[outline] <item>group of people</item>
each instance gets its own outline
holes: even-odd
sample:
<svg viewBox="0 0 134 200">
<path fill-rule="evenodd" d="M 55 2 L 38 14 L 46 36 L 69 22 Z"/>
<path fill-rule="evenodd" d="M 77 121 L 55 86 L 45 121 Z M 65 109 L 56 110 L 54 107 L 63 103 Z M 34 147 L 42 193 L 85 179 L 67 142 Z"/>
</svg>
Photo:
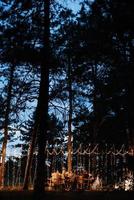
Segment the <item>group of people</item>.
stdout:
<svg viewBox="0 0 134 200">
<path fill-rule="evenodd" d="M 76 170 L 69 172 L 64 168 L 63 167 L 61 174 L 57 169 L 57 171 L 52 173 L 51 176 L 49 183 L 49 185 L 52 189 L 57 190 L 71 191 L 82 190 L 91 190 L 99 188 L 101 184 L 98 176 L 94 177 L 89 173 L 85 170 L 81 170 L 81 171 Z"/>
</svg>

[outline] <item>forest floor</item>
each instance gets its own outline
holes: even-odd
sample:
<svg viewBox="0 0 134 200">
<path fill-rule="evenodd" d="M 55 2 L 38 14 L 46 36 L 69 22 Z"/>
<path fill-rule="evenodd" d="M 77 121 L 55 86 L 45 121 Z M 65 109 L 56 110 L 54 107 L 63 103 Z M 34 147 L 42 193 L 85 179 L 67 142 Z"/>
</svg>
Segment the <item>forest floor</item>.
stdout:
<svg viewBox="0 0 134 200">
<path fill-rule="evenodd" d="M 44 198 L 42 200 L 78 200 L 124 200 L 133 199 L 134 195 L 134 192 L 125 192 L 119 191 L 117 192 L 47 192 L 44 194 Z M 0 200 L 33 200 L 33 192 L 29 191 L 28 192 L 20 191 L 0 191 Z"/>
</svg>

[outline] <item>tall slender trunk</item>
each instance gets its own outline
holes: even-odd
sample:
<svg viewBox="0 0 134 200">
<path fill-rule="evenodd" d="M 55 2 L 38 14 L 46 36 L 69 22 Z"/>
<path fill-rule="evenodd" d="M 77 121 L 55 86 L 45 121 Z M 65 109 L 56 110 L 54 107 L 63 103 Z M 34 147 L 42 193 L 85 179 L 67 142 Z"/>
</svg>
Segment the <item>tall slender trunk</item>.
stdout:
<svg viewBox="0 0 134 200">
<path fill-rule="evenodd" d="M 95 144 L 97 139 L 98 125 L 98 120 L 97 105 L 97 67 L 95 63 L 92 68 L 93 86 L 94 84 L 93 95 L 93 108 L 94 112 L 93 110 L 94 114 L 94 120 L 93 135 L 93 141 Z"/>
<path fill-rule="evenodd" d="M 69 100 L 69 112 L 68 127 L 68 172 L 72 172 L 72 139 L 71 141 L 72 137 L 72 74 L 71 63 L 70 56 L 69 54 L 68 61 L 68 84 Z"/>
<path fill-rule="evenodd" d="M 28 190 L 29 183 L 31 170 L 32 165 L 33 155 L 35 147 L 36 140 L 37 136 L 38 124 L 38 104 L 37 106 L 34 125 L 32 132 L 31 140 L 30 142 L 29 149 L 27 157 L 27 161 L 25 171 L 24 179 L 23 190 Z"/>
<path fill-rule="evenodd" d="M 41 199 L 41 197 L 44 191 L 44 188 L 46 179 L 45 162 L 46 156 L 45 151 L 45 147 L 47 139 L 48 121 L 48 110 L 49 90 L 49 67 L 50 47 L 50 43 L 49 39 L 50 35 L 50 0 L 45 0 L 44 5 L 44 10 L 45 14 L 44 23 L 45 30 L 44 35 L 44 54 L 42 60 L 43 61 L 41 67 L 41 78 L 40 85 L 38 102 L 39 108 L 39 116 L 37 138 L 38 151 L 37 164 L 36 181 L 35 179 L 34 189 L 35 199 Z"/>
<path fill-rule="evenodd" d="M 4 137 L 2 145 L 1 158 L 0 173 L 0 187 L 4 187 L 4 181 L 5 165 L 6 151 L 7 147 L 8 137 L 9 133 L 8 132 L 9 119 L 10 109 L 12 92 L 13 78 L 14 71 L 15 67 L 14 63 L 13 65 L 11 65 L 9 78 L 8 87 L 7 96 L 6 107 L 5 114 L 4 129 Z"/>
</svg>

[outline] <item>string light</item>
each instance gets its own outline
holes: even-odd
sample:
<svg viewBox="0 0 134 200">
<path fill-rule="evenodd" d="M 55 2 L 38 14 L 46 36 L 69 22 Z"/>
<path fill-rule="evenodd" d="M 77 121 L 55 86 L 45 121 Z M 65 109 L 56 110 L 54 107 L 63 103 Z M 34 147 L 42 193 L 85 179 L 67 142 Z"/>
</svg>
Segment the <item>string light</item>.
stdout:
<svg viewBox="0 0 134 200">
<path fill-rule="evenodd" d="M 92 149 L 88 147 L 88 148 L 83 150 L 82 152 L 82 150 L 81 143 L 80 145 L 76 151 L 72 151 L 72 154 L 75 155 L 77 154 L 82 155 L 92 155 L 92 154 L 96 155 L 100 155 L 101 153 L 102 152 L 98 152 L 98 148 L 99 146 L 97 143 L 93 149 Z M 129 155 L 133 154 L 127 150 L 124 151 L 125 145 L 124 147 L 124 143 L 118 151 L 117 148 L 115 152 L 115 148 L 114 144 L 109 150 L 106 150 L 108 151 L 104 153 L 108 155 L 112 154 L 116 156 L 118 155 L 122 156 L 130 154 Z M 55 147 L 51 152 L 48 147 L 46 150 L 49 155 L 55 155 L 57 156 L 61 154 L 65 155 L 66 154 L 63 150 L 63 147 L 61 147 L 58 151 Z M 107 144 L 106 147 L 107 149 Z"/>
<path fill-rule="evenodd" d="M 80 176 L 82 171 L 86 170 L 88 174 L 92 174 L 96 181 L 93 186 L 94 189 L 99 190 L 103 190 L 104 188 L 103 184 L 108 186 L 110 179 L 114 180 L 115 185 L 113 187 L 114 189 L 118 189 L 121 187 L 125 190 L 132 190 L 133 178 L 133 174 L 131 177 L 131 181 L 127 176 L 130 171 L 125 167 L 127 162 L 127 155 L 134 155 L 132 150 L 127 150 L 124 144 L 117 148 L 113 145 L 109 145 L 109 147 L 106 143 L 103 147 L 98 144 L 93 145 L 89 144 L 88 147 L 84 147 L 81 143 L 77 149 L 72 150 L 73 166 L 73 170 L 76 169 L 77 171 L 77 175 Z M 66 161 L 67 155 L 67 150 L 63 148 L 63 146 L 59 147 L 59 145 L 55 145 L 52 150 L 52 146 L 47 143 L 45 150 L 47 154 L 47 158 L 45 162 L 47 166 L 47 176 L 49 181 L 51 176 L 51 169 L 53 169 L 52 171 L 55 172 L 60 170 L 62 173 L 62 167 L 66 167 L 67 161 L 64 165 L 64 158 Z M 17 158 L 14 151 L 14 156 L 9 156 L 6 170 L 7 174 L 7 186 L 18 187 L 20 187 L 23 182 L 23 175 L 21 171 L 22 170 L 22 161 L 25 162 L 23 158 L 26 156 L 22 154 L 22 148 L 20 154 Z M 35 181 L 36 176 L 37 164 L 37 150 L 34 153 L 34 165 L 32 165 L 32 171 L 30 183 L 31 189 Z M 90 186 L 90 182 L 88 179 L 88 183 Z M 53 156 L 53 161 L 51 160 Z M 24 162 L 23 165 L 26 166 Z M 69 187 L 70 189 L 70 184 Z"/>
</svg>

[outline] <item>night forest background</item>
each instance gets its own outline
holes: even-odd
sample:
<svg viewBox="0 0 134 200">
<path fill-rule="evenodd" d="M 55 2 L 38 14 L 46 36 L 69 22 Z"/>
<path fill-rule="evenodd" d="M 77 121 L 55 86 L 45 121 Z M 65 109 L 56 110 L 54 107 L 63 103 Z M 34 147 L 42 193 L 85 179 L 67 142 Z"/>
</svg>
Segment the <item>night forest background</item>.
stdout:
<svg viewBox="0 0 134 200">
<path fill-rule="evenodd" d="M 38 159 L 39 165 L 37 177 L 41 177 L 41 158 L 45 158 L 43 151 L 46 141 L 50 144 L 62 144 L 66 145 L 68 133 L 71 124 L 71 132 L 73 136 L 73 147 L 77 148 L 80 143 L 87 145 L 91 143 L 111 144 L 133 146 L 134 142 L 134 79 L 133 67 L 134 63 L 134 1 L 100 0 L 91 1 L 87 0 L 81 0 L 78 11 L 74 11 L 70 6 L 61 1 L 27 0 L 1 0 L 0 3 L 0 137 L 1 149 L 3 160 L 6 155 L 6 151 L 7 145 L 13 142 L 16 148 L 23 145 L 23 154 L 27 153 L 30 142 L 38 148 L 39 155 Z"/>
</svg>

